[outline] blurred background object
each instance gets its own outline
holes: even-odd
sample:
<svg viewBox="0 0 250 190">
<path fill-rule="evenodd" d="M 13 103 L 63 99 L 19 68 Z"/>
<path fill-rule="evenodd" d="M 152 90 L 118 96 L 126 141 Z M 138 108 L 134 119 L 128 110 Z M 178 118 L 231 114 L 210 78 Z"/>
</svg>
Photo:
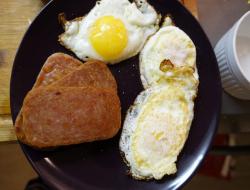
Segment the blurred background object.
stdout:
<svg viewBox="0 0 250 190">
<path fill-rule="evenodd" d="M 220 71 L 222 85 L 225 91 L 229 94 L 239 99 L 246 100 L 250 100 L 250 53 L 249 55 L 250 49 L 250 11 L 247 11 L 221 38 L 216 45 L 214 49 L 215 55 L 216 55 Z"/>
</svg>

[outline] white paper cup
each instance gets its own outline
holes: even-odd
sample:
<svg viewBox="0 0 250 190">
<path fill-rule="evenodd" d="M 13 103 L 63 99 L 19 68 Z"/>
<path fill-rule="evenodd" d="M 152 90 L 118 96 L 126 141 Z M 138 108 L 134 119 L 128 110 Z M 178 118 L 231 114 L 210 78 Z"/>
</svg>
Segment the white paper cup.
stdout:
<svg viewBox="0 0 250 190">
<path fill-rule="evenodd" d="M 216 46 L 214 50 L 216 55 L 219 66 L 222 83 L 224 90 L 233 96 L 242 99 L 246 99 L 250 100 L 250 11 L 246 12 L 234 25 L 219 41 Z"/>
</svg>

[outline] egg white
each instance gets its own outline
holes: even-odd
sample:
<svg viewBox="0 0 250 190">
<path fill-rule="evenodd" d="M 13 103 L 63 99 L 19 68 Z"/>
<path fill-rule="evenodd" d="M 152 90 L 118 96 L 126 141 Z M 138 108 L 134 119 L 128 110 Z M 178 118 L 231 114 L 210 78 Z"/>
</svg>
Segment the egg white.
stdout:
<svg viewBox="0 0 250 190">
<path fill-rule="evenodd" d="M 67 21 L 65 24 L 65 32 L 59 36 L 59 40 L 61 44 L 75 53 L 77 57 L 85 61 L 91 59 L 96 59 L 106 61 L 103 57 L 96 52 L 92 46 L 88 38 L 88 32 L 90 28 L 97 19 L 104 16 L 113 16 L 121 20 L 124 24 L 127 30 L 128 36 L 128 41 L 127 45 L 121 54 L 113 59 L 108 61 L 110 64 L 116 63 L 129 58 L 139 53 L 148 37 L 157 31 L 159 27 L 158 22 L 159 24 L 160 16 L 156 12 L 152 6 L 148 4 L 146 0 L 135 0 L 132 4 L 127 0 L 102 0 L 97 2 L 95 6 L 85 17 L 71 21 Z"/>
<path fill-rule="evenodd" d="M 166 24 L 171 23 L 168 18 L 164 23 L 161 29 L 152 36 L 146 43 L 140 54 L 140 67 L 141 79 L 145 90 L 138 95 L 133 105 L 129 110 L 125 119 L 119 145 L 121 151 L 133 177 L 137 179 L 149 179 L 153 178 L 158 180 L 167 175 L 177 173 L 176 160 L 186 141 L 194 115 L 193 111 L 194 103 L 198 90 L 199 78 L 196 66 L 196 49 L 191 39 L 180 28 Z"/>
<path fill-rule="evenodd" d="M 120 149 L 123 154 L 127 164 L 130 168 L 130 172 L 133 177 L 137 179 L 152 179 L 150 178 L 160 179 L 166 174 L 170 175 L 177 171 L 175 162 L 187 138 L 190 127 L 193 117 L 193 107 L 194 105 L 193 100 L 196 95 L 196 89 L 187 91 L 184 86 L 172 84 L 157 85 L 149 88 L 139 94 L 136 99 L 133 106 L 129 110 L 125 119 L 120 140 Z"/>
<path fill-rule="evenodd" d="M 144 88 L 148 88 L 149 86 L 156 85 L 160 82 L 170 78 L 176 79 L 190 83 L 189 78 L 193 79 L 193 75 L 196 81 L 190 81 L 196 86 L 198 82 L 198 75 L 196 65 L 196 49 L 194 44 L 187 34 L 176 26 L 163 26 L 160 30 L 155 33 L 147 42 L 142 50 L 140 54 L 140 70 L 141 78 Z M 161 70 L 160 67 L 161 63 L 165 60 L 171 61 L 172 67 L 166 71 Z"/>
</svg>

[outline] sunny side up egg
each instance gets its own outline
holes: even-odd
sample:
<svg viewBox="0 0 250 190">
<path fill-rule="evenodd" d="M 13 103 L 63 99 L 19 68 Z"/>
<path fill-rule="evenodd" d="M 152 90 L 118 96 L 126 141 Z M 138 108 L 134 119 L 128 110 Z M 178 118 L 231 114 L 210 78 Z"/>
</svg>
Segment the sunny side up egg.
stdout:
<svg viewBox="0 0 250 190">
<path fill-rule="evenodd" d="M 85 61 L 91 59 L 96 59 L 113 64 L 129 58 L 139 53 L 149 36 L 155 33 L 159 27 L 160 15 L 157 14 L 153 7 L 146 2 L 146 0 L 135 0 L 132 4 L 127 0 L 102 0 L 97 2 L 95 6 L 85 17 L 66 22 L 64 28 L 65 28 L 65 32 L 59 36 L 59 40 L 62 45 L 69 49 L 77 55 L 77 57 Z"/>
</svg>

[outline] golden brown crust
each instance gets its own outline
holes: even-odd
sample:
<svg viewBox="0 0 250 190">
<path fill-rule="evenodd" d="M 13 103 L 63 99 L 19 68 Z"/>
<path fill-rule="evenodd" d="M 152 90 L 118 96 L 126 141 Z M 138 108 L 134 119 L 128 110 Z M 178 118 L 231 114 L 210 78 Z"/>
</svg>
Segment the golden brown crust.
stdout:
<svg viewBox="0 0 250 190">
<path fill-rule="evenodd" d="M 46 88 L 36 88 L 29 92 L 24 101 L 22 119 L 22 129 L 24 136 L 19 136 L 19 133 L 17 133 L 19 139 L 26 143 L 39 148 L 80 143 L 107 139 L 112 137 L 117 133 L 120 128 L 121 122 L 119 98 L 113 90 L 89 87 L 50 87 Z"/>
</svg>

